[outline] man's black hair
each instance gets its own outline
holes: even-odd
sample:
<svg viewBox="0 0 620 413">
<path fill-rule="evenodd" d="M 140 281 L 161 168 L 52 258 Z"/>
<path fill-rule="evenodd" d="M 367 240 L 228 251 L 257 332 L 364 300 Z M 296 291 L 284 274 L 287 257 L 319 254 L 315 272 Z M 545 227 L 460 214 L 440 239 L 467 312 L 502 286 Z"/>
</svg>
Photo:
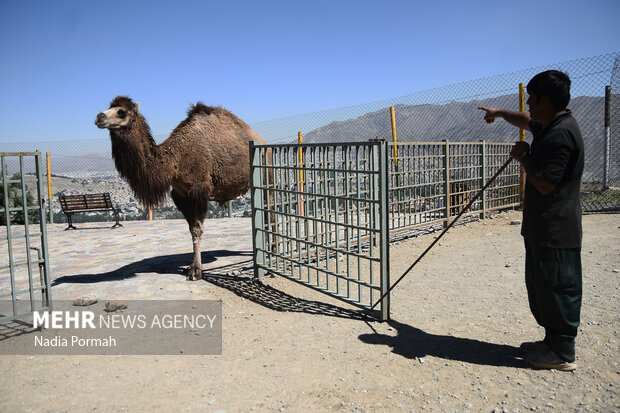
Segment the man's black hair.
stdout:
<svg viewBox="0 0 620 413">
<path fill-rule="evenodd" d="M 562 72 L 557 70 L 547 70 L 549 71 L 542 72 L 534 76 L 527 85 L 527 93 L 535 95 L 537 99 L 547 96 L 554 107 L 557 111 L 565 110 L 570 100 L 570 90 L 571 82 L 569 76 Z"/>
</svg>

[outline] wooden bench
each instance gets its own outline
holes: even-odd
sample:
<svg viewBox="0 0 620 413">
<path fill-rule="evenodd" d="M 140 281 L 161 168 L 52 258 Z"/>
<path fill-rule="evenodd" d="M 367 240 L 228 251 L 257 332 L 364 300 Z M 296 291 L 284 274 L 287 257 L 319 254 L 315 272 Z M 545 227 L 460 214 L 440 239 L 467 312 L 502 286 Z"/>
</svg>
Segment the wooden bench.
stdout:
<svg viewBox="0 0 620 413">
<path fill-rule="evenodd" d="M 112 228 L 122 227 L 119 221 L 119 217 L 120 209 L 114 207 L 109 193 L 101 193 L 97 194 L 69 195 L 60 195 L 59 198 L 63 214 L 64 212 L 68 220 L 68 227 L 64 230 L 77 229 L 73 224 L 72 219 L 72 215 L 75 213 L 101 211 L 113 211 L 116 221 L 115 225 Z"/>
</svg>

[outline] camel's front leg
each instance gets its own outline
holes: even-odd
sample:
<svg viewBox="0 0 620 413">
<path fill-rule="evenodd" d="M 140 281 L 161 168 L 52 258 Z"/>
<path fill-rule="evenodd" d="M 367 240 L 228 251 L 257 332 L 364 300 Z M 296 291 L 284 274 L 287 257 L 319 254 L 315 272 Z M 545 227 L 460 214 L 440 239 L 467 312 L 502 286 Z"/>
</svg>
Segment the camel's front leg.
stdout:
<svg viewBox="0 0 620 413">
<path fill-rule="evenodd" d="M 203 279 L 202 278 L 201 245 L 201 241 L 203 233 L 203 222 L 196 222 L 190 225 L 190 232 L 192 237 L 193 247 L 193 260 L 191 265 L 187 269 L 187 280 L 192 281 Z"/>
<path fill-rule="evenodd" d="M 192 281 L 202 279 L 201 250 L 201 241 L 203 233 L 203 222 L 207 215 L 208 207 L 208 196 L 205 194 L 206 200 L 202 204 L 194 199 L 189 198 L 184 186 L 181 186 L 180 190 L 176 188 L 172 190 L 171 195 L 174 202 L 177 207 L 183 214 L 189 226 L 190 233 L 192 237 L 193 247 L 193 259 L 191 265 L 184 270 L 187 275 L 187 280 Z"/>
</svg>

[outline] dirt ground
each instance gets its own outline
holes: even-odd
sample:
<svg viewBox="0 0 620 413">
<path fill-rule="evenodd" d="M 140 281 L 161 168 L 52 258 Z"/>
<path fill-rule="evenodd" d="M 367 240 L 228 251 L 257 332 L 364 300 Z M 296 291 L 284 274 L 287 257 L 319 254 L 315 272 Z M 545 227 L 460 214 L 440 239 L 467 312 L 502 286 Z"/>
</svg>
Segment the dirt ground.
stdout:
<svg viewBox="0 0 620 413">
<path fill-rule="evenodd" d="M 377 322 L 364 319 L 355 308 L 278 276 L 254 283 L 247 272 L 228 278 L 202 280 L 213 296 L 223 299 L 223 355 L 210 356 L 0 356 L 0 410 L 6 412 L 112 411 L 117 412 L 162 411 L 232 412 L 273 411 L 279 412 L 332 411 L 342 412 L 417 411 L 464 412 L 586 411 L 603 412 L 620 411 L 618 349 L 620 277 L 620 215 L 584 215 L 582 323 L 577 340 L 577 370 L 571 373 L 530 369 L 522 359 L 518 347 L 521 342 L 540 339 L 543 333 L 529 312 L 523 278 L 524 251 L 518 224 L 521 213 L 514 211 L 497 215 L 492 219 L 457 226 L 428 254 L 392 294 L 392 322 Z M 431 242 L 436 233 L 403 240 L 391 246 L 391 276 L 394 281 Z"/>
</svg>

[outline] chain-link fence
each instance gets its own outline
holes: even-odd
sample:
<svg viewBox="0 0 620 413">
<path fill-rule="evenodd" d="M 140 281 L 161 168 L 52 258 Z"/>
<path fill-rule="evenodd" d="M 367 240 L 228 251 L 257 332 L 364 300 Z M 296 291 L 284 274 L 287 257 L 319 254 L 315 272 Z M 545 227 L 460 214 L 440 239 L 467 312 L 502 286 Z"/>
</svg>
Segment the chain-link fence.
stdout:
<svg viewBox="0 0 620 413">
<path fill-rule="evenodd" d="M 562 70 L 571 77 L 572 83 L 570 107 L 581 128 L 585 145 L 586 157 L 582 188 L 583 207 L 587 212 L 620 210 L 620 66 L 620 52 L 606 55 L 531 68 L 487 78 L 465 82 L 385 100 L 250 124 L 269 144 L 284 143 L 320 143 L 359 142 L 382 137 L 392 142 L 394 131 L 398 142 L 476 142 L 481 141 L 501 143 L 513 142 L 519 139 L 518 130 L 505 122 L 495 122 L 490 125 L 483 121 L 483 113 L 476 107 L 483 106 L 519 110 L 519 84 L 528 82 L 535 74 L 548 69 Z M 52 198 L 55 222 L 66 222 L 58 201 L 58 194 L 69 194 L 110 192 L 124 219 L 146 219 L 148 214 L 137 201 L 126 183 L 119 178 L 110 155 L 110 139 L 25 143 L 1 143 L 1 150 L 8 152 L 33 151 L 51 152 Z M 214 203 L 209 217 L 250 216 L 250 198 L 246 196 L 234 201 L 228 211 Z M 155 219 L 183 218 L 169 200 L 165 206 L 152 212 Z M 112 219 L 111 213 L 77 214 L 75 220 L 95 221 Z M 394 129 L 389 107 L 394 107 Z M 606 104 L 609 115 L 607 126 L 605 122 Z M 164 141 L 165 136 L 155 136 L 158 142 Z M 604 94 L 608 85 L 609 91 L 607 101 Z"/>
<path fill-rule="evenodd" d="M 519 110 L 519 83 L 526 84 L 537 73 L 551 69 L 563 70 L 572 80 L 570 109 L 580 125 L 585 145 L 585 165 L 582 188 L 583 210 L 588 212 L 620 210 L 620 95 L 620 53 L 614 53 L 601 56 L 536 67 L 496 76 L 457 84 L 381 101 L 256 123 L 252 126 L 258 133 L 268 137 L 269 142 L 286 143 L 299 141 L 300 135 L 304 143 L 319 143 L 357 141 L 374 138 L 395 139 L 399 142 L 435 142 L 445 140 L 453 142 L 516 142 L 519 138 L 519 130 L 505 122 L 495 122 L 490 125 L 483 121 L 483 113 L 476 108 L 480 106 Z M 389 107 L 394 107 L 394 127 L 393 129 Z M 610 114 L 607 126 L 605 120 L 606 110 Z M 606 87 L 610 92 L 606 99 Z M 528 132 L 527 139 L 532 142 Z"/>
</svg>

